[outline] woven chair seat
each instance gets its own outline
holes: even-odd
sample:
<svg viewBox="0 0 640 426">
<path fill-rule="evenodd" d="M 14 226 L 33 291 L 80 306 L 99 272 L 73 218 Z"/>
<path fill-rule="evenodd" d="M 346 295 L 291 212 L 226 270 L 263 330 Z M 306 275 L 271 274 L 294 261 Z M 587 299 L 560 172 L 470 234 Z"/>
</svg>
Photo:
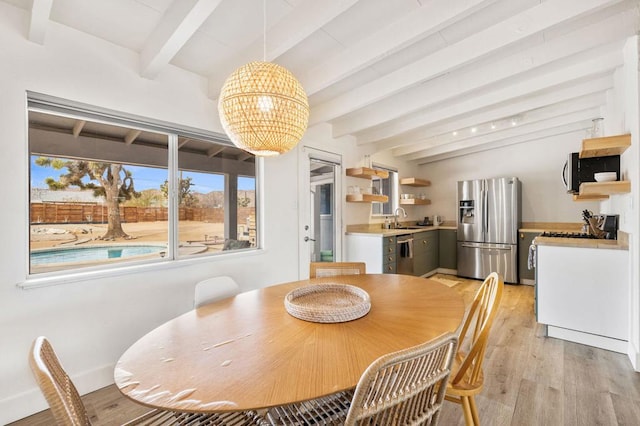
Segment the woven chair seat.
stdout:
<svg viewBox="0 0 640 426">
<path fill-rule="evenodd" d="M 147 426 L 196 426 L 213 425 L 228 426 L 244 426 L 253 425 L 257 426 L 263 424 L 261 419 L 256 412 L 223 413 L 219 414 L 183 413 L 159 410 L 156 409 L 126 423 L 122 426 L 146 425 Z"/>
<path fill-rule="evenodd" d="M 366 264 L 363 262 L 310 262 L 310 278 L 323 277 L 329 277 L 343 275 L 358 275 L 366 273 Z"/>
<path fill-rule="evenodd" d="M 342 392 L 316 399 L 299 403 L 276 407 L 268 411 L 266 418 L 269 425 L 288 426 L 318 425 L 335 426 L 341 426 L 343 425 L 353 397 L 353 390 Z"/>
<path fill-rule="evenodd" d="M 270 425 L 287 426 L 321 425 L 326 426 L 342 425 L 351 426 L 358 424 L 383 425 L 435 425 L 437 422 L 457 345 L 457 336 L 448 333 L 430 342 L 382 356 L 373 362 L 362 375 L 355 390 L 281 407 L 272 408 L 267 412 L 266 419 Z"/>
<path fill-rule="evenodd" d="M 91 422 L 83 402 L 76 388 L 68 375 L 61 365 L 53 348 L 47 339 L 41 336 L 34 341 L 29 356 L 30 365 L 36 379 L 50 407 L 56 423 L 63 426 L 90 426 Z M 126 426 L 135 425 L 164 426 L 195 426 L 199 425 L 254 426 L 263 424 L 263 419 L 254 411 L 213 414 L 191 413 L 185 413 L 159 410 L 155 409 L 125 423 Z"/>
</svg>

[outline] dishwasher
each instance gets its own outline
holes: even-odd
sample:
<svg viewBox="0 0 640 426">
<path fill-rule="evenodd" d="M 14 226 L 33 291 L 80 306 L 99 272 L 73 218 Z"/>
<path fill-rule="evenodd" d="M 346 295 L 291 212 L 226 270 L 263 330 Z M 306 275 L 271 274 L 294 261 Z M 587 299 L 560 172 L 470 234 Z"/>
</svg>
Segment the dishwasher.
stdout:
<svg viewBox="0 0 640 426">
<path fill-rule="evenodd" d="M 396 273 L 399 274 L 413 275 L 413 242 L 414 240 L 411 234 L 401 235 L 397 236 L 397 247 L 396 256 L 397 262 L 396 269 Z"/>
</svg>

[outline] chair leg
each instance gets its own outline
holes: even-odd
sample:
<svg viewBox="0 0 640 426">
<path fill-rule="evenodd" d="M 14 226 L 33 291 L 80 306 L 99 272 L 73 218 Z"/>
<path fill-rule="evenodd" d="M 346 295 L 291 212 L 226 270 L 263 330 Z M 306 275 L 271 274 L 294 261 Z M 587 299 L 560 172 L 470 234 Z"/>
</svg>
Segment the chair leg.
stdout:
<svg viewBox="0 0 640 426">
<path fill-rule="evenodd" d="M 465 396 L 462 396 L 461 399 L 465 420 L 465 424 L 468 426 L 474 426 L 474 421 L 472 413 L 471 405 L 469 397 Z"/>
<path fill-rule="evenodd" d="M 470 406 L 474 424 L 475 426 L 479 426 L 480 424 L 477 408 L 474 395 L 469 397 Z"/>
</svg>

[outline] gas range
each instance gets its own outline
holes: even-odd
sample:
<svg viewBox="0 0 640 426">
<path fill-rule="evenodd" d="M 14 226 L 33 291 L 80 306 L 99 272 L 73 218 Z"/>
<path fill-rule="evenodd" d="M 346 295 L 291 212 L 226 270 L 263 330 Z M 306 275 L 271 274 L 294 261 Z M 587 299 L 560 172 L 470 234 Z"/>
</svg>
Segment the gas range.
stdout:
<svg viewBox="0 0 640 426">
<path fill-rule="evenodd" d="M 541 234 L 542 237 L 566 238 L 591 239 L 597 239 L 597 237 L 593 235 L 584 233 L 574 232 L 560 232 L 546 231 Z"/>
</svg>

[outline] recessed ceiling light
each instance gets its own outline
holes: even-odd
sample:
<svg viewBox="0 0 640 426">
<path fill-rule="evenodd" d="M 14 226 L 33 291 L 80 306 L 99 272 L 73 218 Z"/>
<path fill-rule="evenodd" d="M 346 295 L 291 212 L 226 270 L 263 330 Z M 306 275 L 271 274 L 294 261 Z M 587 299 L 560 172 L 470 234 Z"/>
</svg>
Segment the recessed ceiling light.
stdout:
<svg viewBox="0 0 640 426">
<path fill-rule="evenodd" d="M 457 136 L 458 132 L 457 131 L 453 131 L 452 134 L 453 136 Z"/>
<path fill-rule="evenodd" d="M 491 123 L 491 129 L 494 130 L 495 130 L 497 126 L 496 125 L 495 123 Z"/>
<path fill-rule="evenodd" d="M 477 127 L 472 127 L 471 130 L 472 133 L 476 133 L 477 131 Z"/>
</svg>

